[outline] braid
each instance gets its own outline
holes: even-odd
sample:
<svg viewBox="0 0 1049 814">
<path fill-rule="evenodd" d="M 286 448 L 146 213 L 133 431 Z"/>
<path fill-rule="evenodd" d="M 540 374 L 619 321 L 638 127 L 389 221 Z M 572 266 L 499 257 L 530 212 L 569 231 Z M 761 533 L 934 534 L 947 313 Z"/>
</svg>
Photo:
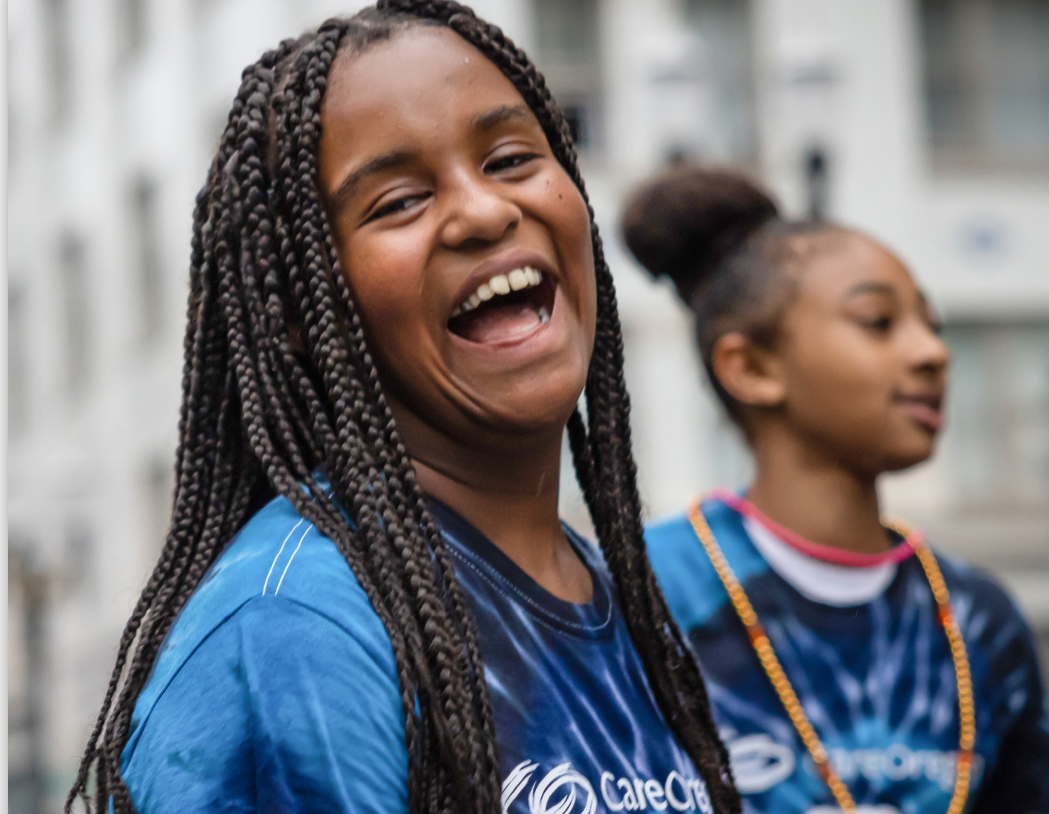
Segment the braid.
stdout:
<svg viewBox="0 0 1049 814">
<path fill-rule="evenodd" d="M 538 118 L 556 156 L 587 200 L 567 124 L 535 66 L 500 30 L 450 0 L 384 0 L 349 20 L 331 20 L 297 40 L 286 40 L 245 71 L 194 215 L 173 517 L 165 545 L 123 634 L 107 693 L 65 807 L 68 813 L 79 798 L 91 810 L 135 811 L 119 767 L 135 704 L 171 624 L 261 495 L 281 495 L 339 549 L 389 635 L 400 685 L 409 763 L 408 800 L 411 812 L 499 812 L 501 777 L 491 705 L 473 618 L 438 526 L 431 516 L 385 397 L 351 292 L 338 260 L 316 181 L 321 105 L 332 63 L 340 49 L 366 47 L 412 25 L 446 25 L 476 47 L 510 79 Z M 568 429 L 578 476 L 631 633 L 665 718 L 701 773 L 718 812 L 740 811 L 725 752 L 714 729 L 702 679 L 666 609 L 645 555 L 629 428 L 629 403 L 623 378 L 622 340 L 612 280 L 595 224 L 592 228 L 598 301 L 595 347 L 586 385 L 586 417 L 573 413 Z M 330 480 L 326 491 L 314 475 L 319 466 Z"/>
</svg>

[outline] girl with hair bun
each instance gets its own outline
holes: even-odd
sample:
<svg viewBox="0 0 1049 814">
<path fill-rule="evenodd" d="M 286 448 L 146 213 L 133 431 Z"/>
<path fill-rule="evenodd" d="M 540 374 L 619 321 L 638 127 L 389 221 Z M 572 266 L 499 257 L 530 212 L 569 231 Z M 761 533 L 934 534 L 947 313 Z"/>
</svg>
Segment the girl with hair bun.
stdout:
<svg viewBox="0 0 1049 814">
<path fill-rule="evenodd" d="M 698 671 L 669 615 L 646 558 L 632 457 L 615 294 L 565 120 L 531 61 L 496 28 L 451 0 L 380 0 L 379 5 L 284 42 L 246 69 L 195 213 L 174 513 L 165 546 L 121 639 L 110 684 L 67 804 L 115 812 L 455 812 L 459 814 L 582 814 L 648 808 L 727 814 L 741 810 Z M 601 551 L 561 524 L 557 514 L 561 444 L 566 429 Z M 586 418 L 576 407 L 585 390 Z"/>
<path fill-rule="evenodd" d="M 1014 604 L 987 575 L 930 551 L 919 531 L 882 519 L 876 485 L 880 474 L 912 467 L 931 456 L 941 422 L 949 359 L 930 305 L 900 260 L 868 236 L 832 223 L 787 221 L 769 196 L 742 176 L 684 167 L 639 187 L 628 202 L 622 222 L 626 245 L 653 277 L 669 277 L 693 315 L 700 358 L 717 396 L 742 432 L 756 463 L 754 480 L 742 494 L 718 490 L 645 533 L 653 566 L 670 608 L 702 665 L 715 716 L 746 811 L 786 814 L 865 812 L 1028 814 L 1049 811 L 1049 722 L 1032 635 Z"/>
</svg>

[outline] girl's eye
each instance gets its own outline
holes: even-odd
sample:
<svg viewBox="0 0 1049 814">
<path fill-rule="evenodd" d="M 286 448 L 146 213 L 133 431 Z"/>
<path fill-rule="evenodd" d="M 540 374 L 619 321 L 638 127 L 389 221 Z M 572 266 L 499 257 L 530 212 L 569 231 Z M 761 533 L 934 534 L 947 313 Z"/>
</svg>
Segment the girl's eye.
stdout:
<svg viewBox="0 0 1049 814">
<path fill-rule="evenodd" d="M 862 320 L 864 327 L 873 332 L 881 334 L 887 333 L 892 326 L 892 318 L 888 316 L 878 316 L 880 317 L 870 318 Z"/>
<path fill-rule="evenodd" d="M 526 153 L 518 153 L 496 159 L 485 166 L 485 172 L 494 173 L 516 168 L 523 165 L 539 157 L 536 153 Z"/>
<path fill-rule="evenodd" d="M 413 195 L 408 195 L 391 201 L 380 206 L 364 219 L 362 225 L 384 217 L 405 211 L 418 202 L 428 197 L 429 193 L 420 193 Z"/>
</svg>

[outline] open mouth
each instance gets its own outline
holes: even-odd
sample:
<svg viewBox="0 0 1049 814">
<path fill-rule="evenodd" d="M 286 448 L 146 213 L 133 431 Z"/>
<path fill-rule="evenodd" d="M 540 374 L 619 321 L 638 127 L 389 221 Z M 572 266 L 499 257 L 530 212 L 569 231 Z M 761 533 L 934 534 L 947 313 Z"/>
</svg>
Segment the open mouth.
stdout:
<svg viewBox="0 0 1049 814">
<path fill-rule="evenodd" d="M 514 340 L 532 332 L 549 321 L 553 309 L 557 285 L 550 276 L 530 266 L 526 266 L 506 273 L 495 275 L 483 283 L 454 309 L 448 322 L 448 330 L 465 340 L 477 343 L 494 343 Z"/>
<path fill-rule="evenodd" d="M 897 401 L 912 418 L 927 429 L 936 432 L 941 428 L 943 423 L 942 408 L 942 394 L 930 394 L 927 395 L 898 396 Z"/>
</svg>

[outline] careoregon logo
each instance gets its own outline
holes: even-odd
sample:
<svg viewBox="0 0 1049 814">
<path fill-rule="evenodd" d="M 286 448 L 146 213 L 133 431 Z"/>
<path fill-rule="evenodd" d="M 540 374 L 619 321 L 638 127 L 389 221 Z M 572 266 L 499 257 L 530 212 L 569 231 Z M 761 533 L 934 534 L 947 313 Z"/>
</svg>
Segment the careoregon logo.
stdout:
<svg viewBox="0 0 1049 814">
<path fill-rule="evenodd" d="M 511 807 L 530 786 L 527 798 L 528 814 L 595 814 L 600 800 L 592 783 L 580 773 L 572 769 L 570 762 L 561 763 L 533 784 L 533 778 L 539 765 L 528 759 L 518 764 L 508 775 L 504 781 L 501 800 L 503 814 L 509 814 Z M 705 814 L 713 814 L 713 810 L 704 782 L 699 779 L 687 779 L 675 771 L 670 772 L 665 782 L 623 777 L 617 778 L 610 772 L 606 771 L 601 774 L 599 787 L 605 810 L 613 812 L 642 810 L 650 808 L 657 812 L 669 809 L 680 811 L 699 811 Z"/>
<path fill-rule="evenodd" d="M 565 762 L 554 768 L 532 787 L 528 796 L 529 814 L 572 814 L 577 811 L 577 798 L 581 803 L 580 814 L 595 814 L 597 799 L 592 786 L 587 779 L 571 768 L 570 762 Z M 516 766 L 504 781 L 502 796 L 502 811 L 506 814 L 513 803 L 528 784 L 539 764 L 526 760 Z"/>
<path fill-rule="evenodd" d="M 763 792 L 786 779 L 793 773 L 795 766 L 795 759 L 793 751 L 790 747 L 777 743 L 766 734 L 753 734 L 727 741 L 734 781 L 741 794 L 753 794 Z"/>
</svg>

